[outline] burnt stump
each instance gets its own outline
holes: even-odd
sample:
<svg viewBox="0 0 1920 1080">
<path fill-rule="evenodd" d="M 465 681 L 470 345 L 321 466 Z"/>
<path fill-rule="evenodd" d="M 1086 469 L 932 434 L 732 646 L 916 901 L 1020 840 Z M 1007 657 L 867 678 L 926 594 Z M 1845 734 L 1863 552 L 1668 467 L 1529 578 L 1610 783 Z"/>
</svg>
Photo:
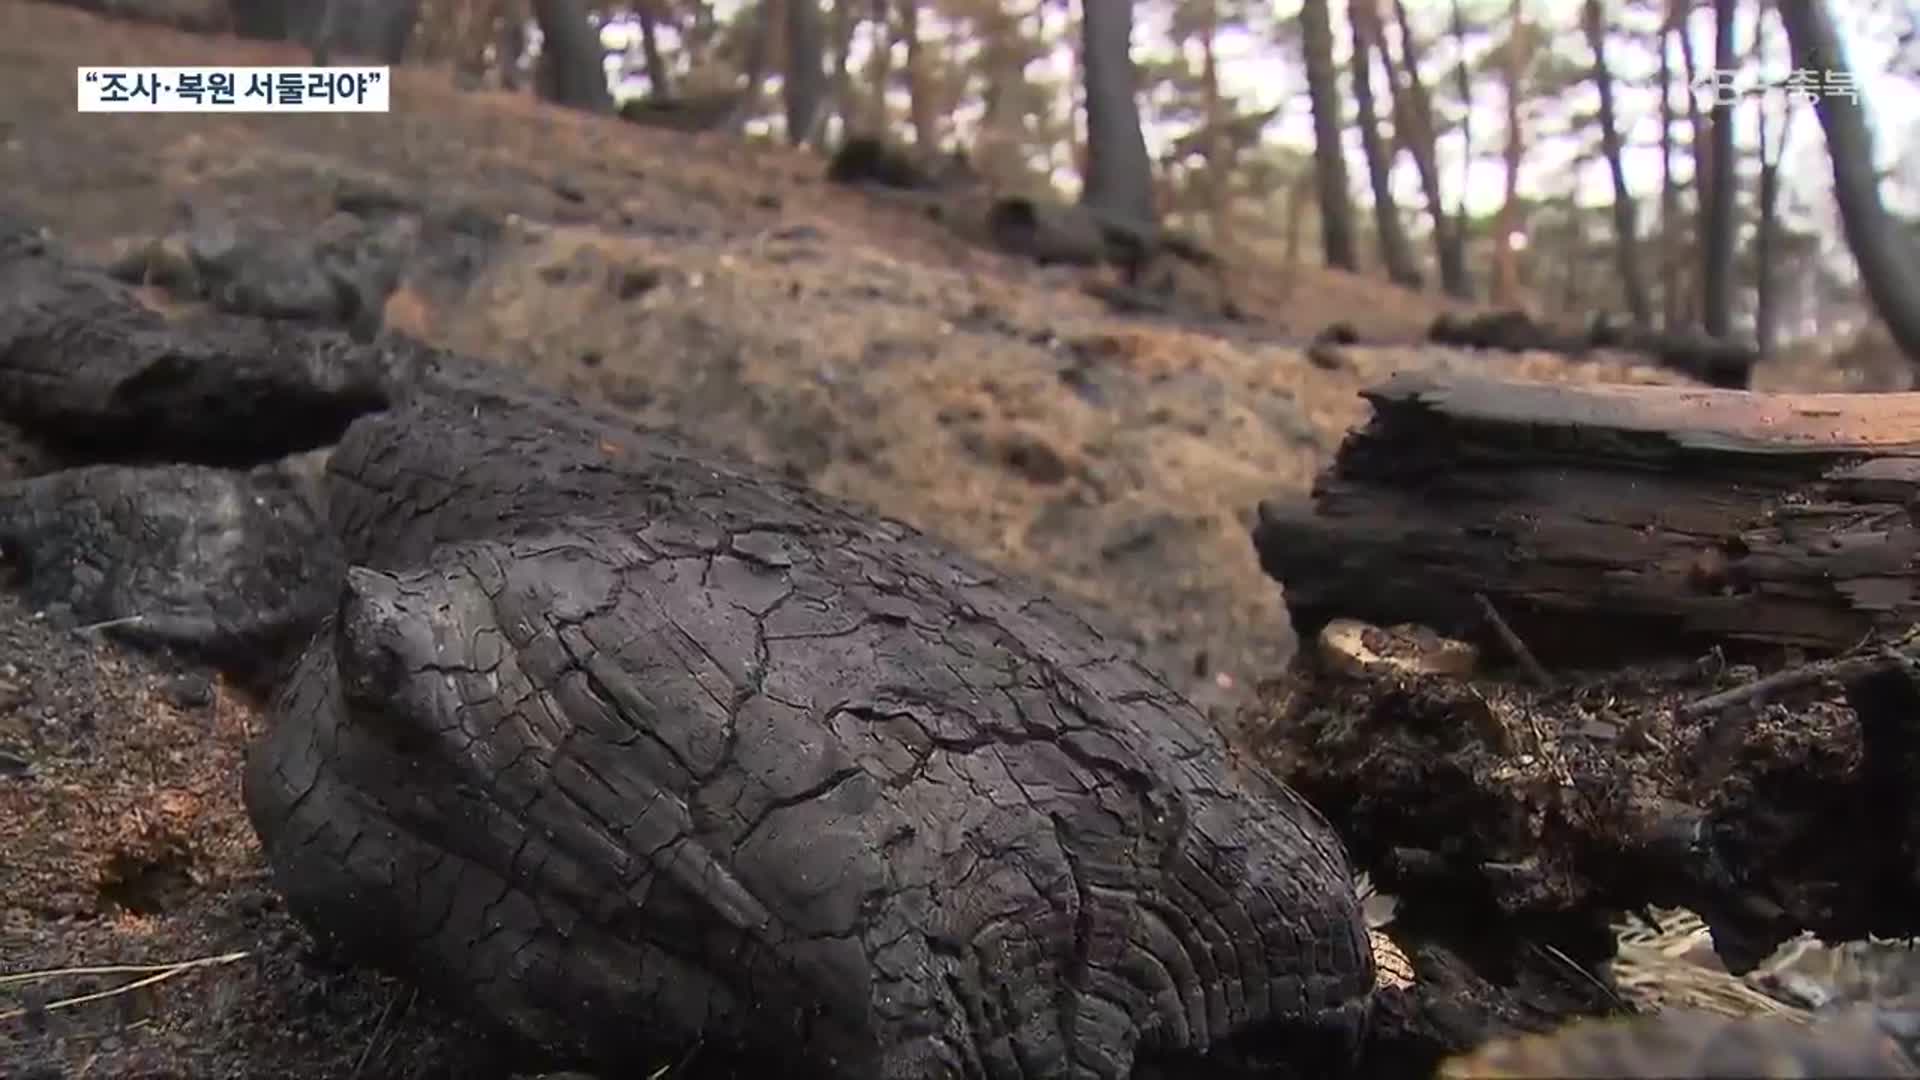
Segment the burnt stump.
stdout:
<svg viewBox="0 0 1920 1080">
<path fill-rule="evenodd" d="M 333 944 L 453 998 L 559 1057 L 621 1071 L 671 1062 L 693 1045 L 757 1074 L 862 1077 L 1129 1077 L 1138 1063 L 1165 1060 L 1180 1075 L 1205 1075 L 1201 1057 L 1277 1055 L 1306 1076 L 1352 1063 L 1374 981 L 1368 939 L 1340 840 L 1295 793 L 1231 753 L 1197 711 L 1081 621 L 1040 595 L 896 526 L 560 400 L 448 364 L 402 407 L 354 422 L 329 462 L 331 512 L 351 566 L 337 608 L 282 691 L 244 779 L 247 807 L 292 910 Z"/>
</svg>

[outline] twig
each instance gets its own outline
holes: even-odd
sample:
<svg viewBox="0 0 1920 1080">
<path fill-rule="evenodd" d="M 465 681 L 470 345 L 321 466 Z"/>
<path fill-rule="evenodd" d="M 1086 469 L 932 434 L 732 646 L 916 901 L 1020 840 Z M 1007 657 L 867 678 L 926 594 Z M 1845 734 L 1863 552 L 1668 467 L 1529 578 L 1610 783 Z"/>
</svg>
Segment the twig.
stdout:
<svg viewBox="0 0 1920 1080">
<path fill-rule="evenodd" d="M 166 967 L 147 977 L 107 990 L 51 1002 L 44 1006 L 44 1011 L 68 1008 L 91 1002 L 115 997 L 149 985 L 153 985 L 194 969 L 232 963 L 250 956 L 249 952 L 244 951 L 180 962 Z M 13 981 L 46 978 L 69 972 L 36 972 L 8 977 Z M 0 1012 L 0 1021 L 16 1019 L 28 1014 L 26 1007 Z"/>
<path fill-rule="evenodd" d="M 74 632 L 82 634 L 90 633 L 125 625 L 132 625 L 143 623 L 148 617 L 142 613 L 128 616 L 106 620 L 76 627 Z"/>
<path fill-rule="evenodd" d="M 350 1075 L 352 1077 L 359 1077 L 362 1073 L 381 1037 L 393 1012 L 394 1005 L 398 998 L 398 993 L 390 996 L 379 1017 L 367 1044 L 358 1058 Z"/>
<path fill-rule="evenodd" d="M 1529 676 L 1541 689 L 1550 690 L 1555 686 L 1551 676 L 1509 624 L 1505 621 L 1484 594 L 1476 593 L 1474 598 L 1482 613 L 1508 650 Z"/>
<path fill-rule="evenodd" d="M 1891 650 L 1881 650 L 1872 654 L 1826 659 L 1782 670 L 1742 685 L 1678 706 L 1674 714 L 1681 719 L 1694 719 L 1762 698 L 1777 692 L 1801 687 L 1829 679 L 1848 681 L 1912 658 L 1905 654 Z"/>
<path fill-rule="evenodd" d="M 1529 943 L 1534 950 L 1557 961 L 1575 973 L 1613 1002 L 1615 1006 L 1623 1011 L 1632 1012 L 1633 1008 L 1610 987 L 1580 964 L 1573 960 L 1558 948 L 1550 944 Z"/>
</svg>

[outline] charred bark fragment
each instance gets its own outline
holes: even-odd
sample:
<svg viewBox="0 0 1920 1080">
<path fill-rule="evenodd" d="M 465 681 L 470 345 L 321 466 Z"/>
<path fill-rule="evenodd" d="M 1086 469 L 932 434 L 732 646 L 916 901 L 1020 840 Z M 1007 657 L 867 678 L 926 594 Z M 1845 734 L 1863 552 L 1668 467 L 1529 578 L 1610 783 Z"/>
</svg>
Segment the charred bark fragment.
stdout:
<svg viewBox="0 0 1920 1080">
<path fill-rule="evenodd" d="M 331 443 L 354 417 L 385 406 L 414 359 L 402 346 L 362 347 L 341 334 L 309 334 L 289 325 L 217 317 L 189 327 L 170 323 L 100 272 L 74 265 L 26 240 L 0 242 L 0 416 L 41 441 L 82 459 L 250 466 Z"/>
<path fill-rule="evenodd" d="M 620 1070 L 693 1042 L 798 1076 L 1128 1076 L 1136 1058 L 1187 1059 L 1285 1031 L 1289 1058 L 1313 1076 L 1316 1054 L 1350 1056 L 1372 980 L 1370 952 L 1339 841 L 1312 808 L 1253 768 L 1238 769 L 1200 715 L 1071 614 L 906 530 L 535 391 L 501 389 L 448 365 L 404 408 L 356 422 L 331 458 L 331 507 L 354 568 L 333 621 L 313 641 L 247 771 L 246 803 L 291 906 L 326 938 L 468 1003 L 481 1015 L 551 1049 Z"/>
<path fill-rule="evenodd" d="M 13 576 L 10 584 L 40 611 L 52 610 L 133 643 L 183 650 L 253 678 L 270 678 L 288 648 L 297 648 L 328 612 L 344 571 L 339 550 L 318 511 L 289 474 L 274 466 L 248 473 L 185 466 L 149 468 L 93 466 L 70 469 L 0 487 L 0 543 Z"/>
<path fill-rule="evenodd" d="M 1476 596 L 1484 593 L 1544 660 L 1573 658 L 1588 666 L 1647 651 L 1693 650 L 1724 641 L 1794 645 L 1839 652 L 1876 629 L 1902 627 L 1920 618 L 1920 533 L 1911 510 L 1920 496 L 1920 395 L 1764 395 L 1640 386 L 1566 386 L 1403 374 L 1367 394 L 1376 412 L 1370 424 L 1349 436 L 1306 507 L 1263 503 L 1253 539 L 1267 573 L 1284 583 L 1297 630 L 1306 635 L 1337 615 L 1379 623 L 1420 622 L 1453 636 L 1485 636 Z"/>
</svg>

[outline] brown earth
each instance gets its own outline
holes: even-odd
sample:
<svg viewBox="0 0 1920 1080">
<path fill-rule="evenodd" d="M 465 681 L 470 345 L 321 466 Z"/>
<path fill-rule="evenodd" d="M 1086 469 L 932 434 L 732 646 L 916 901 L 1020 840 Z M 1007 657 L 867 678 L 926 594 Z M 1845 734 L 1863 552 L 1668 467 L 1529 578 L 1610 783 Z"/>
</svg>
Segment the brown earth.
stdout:
<svg viewBox="0 0 1920 1080">
<path fill-rule="evenodd" d="M 1305 486 L 1365 407 L 1355 393 L 1400 367 L 1454 367 L 1540 379 L 1675 381 L 1657 370 L 1619 358 L 1574 364 L 1556 356 L 1476 354 L 1411 345 L 1443 304 L 1354 275 L 1237 265 L 1226 288 L 1264 326 L 1234 339 L 1111 315 L 1067 271 L 1045 270 L 972 248 L 923 216 L 825 185 L 817 157 L 713 136 L 688 136 L 544 108 L 521 96 L 456 92 L 447 71 L 399 71 L 391 114 L 366 116 L 79 116 L 72 105 L 76 64 L 303 64 L 299 51 L 100 20 L 62 7 L 0 2 L 0 181 L 8 199 L 76 251 L 99 256 L 178 225 L 187 208 L 311 229 L 330 217 L 339 189 L 382 190 L 472 227 L 434 242 L 388 307 L 389 326 L 508 364 L 865 503 L 1043 583 L 1129 632 L 1170 679 L 1224 717 L 1292 651 L 1280 592 L 1258 569 L 1246 531 L 1257 499 Z M 503 1068 L 457 1026 L 388 981 L 329 968 L 277 906 L 238 804 L 238 763 L 258 708 L 223 688 L 196 708 L 170 702 L 174 674 L 1 605 L 0 789 L 0 975 L 107 964 L 165 964 L 244 951 L 247 957 L 184 972 L 137 993 L 52 1011 L 46 1003 L 139 976 L 105 974 L 0 982 L 0 1074 L 179 1075 L 488 1075 Z M 1305 339 L 1335 320 L 1386 346 L 1345 348 L 1330 369 L 1307 360 Z M 1805 384 L 1820 377 L 1797 369 L 1760 377 L 1767 385 Z"/>
</svg>

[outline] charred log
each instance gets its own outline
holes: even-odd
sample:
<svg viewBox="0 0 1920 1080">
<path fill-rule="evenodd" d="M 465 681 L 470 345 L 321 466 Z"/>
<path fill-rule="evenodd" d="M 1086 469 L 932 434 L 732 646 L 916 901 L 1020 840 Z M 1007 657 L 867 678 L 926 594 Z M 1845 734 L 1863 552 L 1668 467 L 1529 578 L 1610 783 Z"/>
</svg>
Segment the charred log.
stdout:
<svg viewBox="0 0 1920 1080">
<path fill-rule="evenodd" d="M 1709 385 L 1729 389 L 1745 389 L 1750 383 L 1752 367 L 1758 360 L 1758 350 L 1746 344 L 1684 332 L 1658 332 L 1601 319 L 1581 330 L 1543 325 L 1522 311 L 1500 311 L 1471 316 L 1441 315 L 1427 333 L 1429 342 L 1448 346 L 1509 351 L 1546 351 L 1578 356 L 1592 349 L 1608 349 L 1642 354 L 1670 370 L 1686 374 Z"/>
<path fill-rule="evenodd" d="M 1794 645 L 1838 653 L 1875 630 L 1903 627 L 1920 618 L 1920 532 L 1910 511 L 1920 491 L 1920 395 L 1765 395 L 1641 386 L 1571 386 L 1404 374 L 1368 393 L 1375 417 L 1347 439 L 1307 505 L 1263 503 L 1253 537 L 1265 570 L 1284 584 L 1297 630 L 1309 635 L 1332 617 L 1349 616 L 1384 625 L 1416 621 L 1453 636 L 1486 638 L 1480 595 L 1487 596 L 1543 658 L 1599 664 L 1640 653 L 1689 654 L 1722 642 Z"/>
</svg>

